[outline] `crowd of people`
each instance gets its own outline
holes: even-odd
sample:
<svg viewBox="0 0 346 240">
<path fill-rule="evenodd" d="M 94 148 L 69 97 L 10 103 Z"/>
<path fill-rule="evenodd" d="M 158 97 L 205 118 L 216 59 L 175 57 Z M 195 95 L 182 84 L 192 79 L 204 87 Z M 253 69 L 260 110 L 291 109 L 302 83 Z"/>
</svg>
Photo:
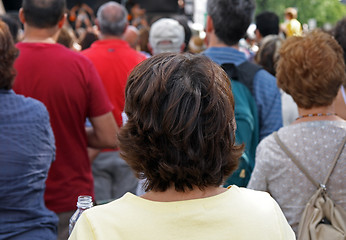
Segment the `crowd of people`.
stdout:
<svg viewBox="0 0 346 240">
<path fill-rule="evenodd" d="M 321 184 L 329 172 L 333 173 L 324 187 L 335 204 L 345 211 L 346 131 L 346 18 L 341 19 L 329 33 L 320 29 L 304 32 L 299 21 L 297 9 L 290 7 L 284 12 L 285 23 L 280 24 L 279 16 L 275 12 L 265 11 L 255 16 L 255 0 L 208 0 L 205 29 L 206 37 L 202 38 L 191 28 L 186 17 L 182 15 L 169 15 L 148 19 L 146 12 L 137 1 L 129 1 L 125 4 L 110 1 L 103 4 L 95 11 L 86 4 L 79 3 L 67 11 L 65 0 L 24 0 L 18 14 L 19 23 L 12 16 L 0 15 L 0 239 L 234 239 L 297 239 L 300 220 L 307 203 L 316 190 L 315 182 Z M 69 237 L 69 220 L 76 209 L 77 198 L 81 195 L 93 196 L 96 206 L 84 212 Z M 313 178 L 307 178 L 287 152 L 286 147 Z"/>
</svg>

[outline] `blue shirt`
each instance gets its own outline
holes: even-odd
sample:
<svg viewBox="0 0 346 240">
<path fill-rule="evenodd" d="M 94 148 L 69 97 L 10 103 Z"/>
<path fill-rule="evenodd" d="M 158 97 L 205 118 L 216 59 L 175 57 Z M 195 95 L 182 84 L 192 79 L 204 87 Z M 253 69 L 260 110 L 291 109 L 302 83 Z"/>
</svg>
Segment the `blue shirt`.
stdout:
<svg viewBox="0 0 346 240">
<path fill-rule="evenodd" d="M 11 90 L 0 90 L 0 201 L 0 239 L 56 239 L 58 218 L 54 213 L 47 209 L 44 203 L 44 197 L 45 183 L 50 166 L 55 157 L 55 142 L 53 133 L 50 125 L 48 113 L 45 106 L 39 101 L 16 94 Z"/>
<path fill-rule="evenodd" d="M 254 97 L 257 107 L 259 120 L 260 140 L 282 127 L 281 95 L 276 83 L 276 78 L 270 74 L 266 71 L 262 69 L 258 71 L 254 77 L 253 85 Z M 231 63 L 237 66 L 241 64 L 247 60 L 245 54 L 231 47 L 211 47 L 202 53 L 207 56 L 216 63 L 220 65 L 227 63 Z"/>
</svg>

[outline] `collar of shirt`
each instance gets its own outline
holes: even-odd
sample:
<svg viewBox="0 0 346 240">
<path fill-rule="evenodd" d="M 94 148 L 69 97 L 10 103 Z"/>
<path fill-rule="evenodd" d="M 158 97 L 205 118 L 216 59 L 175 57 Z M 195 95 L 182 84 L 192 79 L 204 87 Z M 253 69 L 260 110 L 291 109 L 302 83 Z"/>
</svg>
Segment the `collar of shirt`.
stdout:
<svg viewBox="0 0 346 240">
<path fill-rule="evenodd" d="M 245 61 L 246 61 L 246 57 L 244 53 L 234 48 L 230 47 L 211 47 L 209 48 L 202 53 L 207 56 L 216 63 L 220 65 L 226 63 L 232 63 L 236 65 L 239 65 Z"/>
<path fill-rule="evenodd" d="M 125 41 L 121 39 L 105 39 L 103 40 L 98 40 L 94 42 L 91 46 L 93 48 L 97 47 L 96 48 L 100 47 L 103 48 L 117 48 L 126 47 L 130 47 L 128 43 Z"/>
<path fill-rule="evenodd" d="M 0 89 L 0 94 L 14 94 L 14 91 L 12 89 L 8 90 L 4 89 Z"/>
</svg>

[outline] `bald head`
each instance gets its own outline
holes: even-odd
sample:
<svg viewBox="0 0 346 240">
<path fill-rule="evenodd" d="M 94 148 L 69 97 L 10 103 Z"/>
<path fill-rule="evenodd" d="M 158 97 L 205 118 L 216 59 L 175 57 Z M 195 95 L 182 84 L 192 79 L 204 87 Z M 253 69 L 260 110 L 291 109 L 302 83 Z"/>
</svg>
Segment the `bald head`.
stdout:
<svg viewBox="0 0 346 240">
<path fill-rule="evenodd" d="M 100 31 L 103 35 L 108 35 L 115 36 L 119 37 L 123 35 L 127 26 L 128 23 L 127 18 L 128 13 L 126 9 L 121 5 L 116 2 L 112 1 L 104 4 L 100 7 L 97 13 L 97 18 Z"/>
<path fill-rule="evenodd" d="M 124 40 L 128 42 L 131 47 L 131 48 L 136 49 L 137 45 L 138 45 L 139 35 L 139 30 L 135 27 L 131 25 L 127 27 L 124 36 Z"/>
</svg>

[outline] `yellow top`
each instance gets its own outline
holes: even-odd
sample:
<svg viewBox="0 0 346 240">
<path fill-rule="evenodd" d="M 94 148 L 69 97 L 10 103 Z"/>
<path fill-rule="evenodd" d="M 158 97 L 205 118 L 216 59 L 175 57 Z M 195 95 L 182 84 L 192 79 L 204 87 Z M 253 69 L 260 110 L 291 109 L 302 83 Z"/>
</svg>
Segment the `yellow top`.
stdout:
<svg viewBox="0 0 346 240">
<path fill-rule="evenodd" d="M 300 36 L 302 33 L 302 27 L 300 23 L 297 19 L 290 19 L 286 27 L 286 35 L 287 37 L 294 36 Z"/>
<path fill-rule="evenodd" d="M 277 203 L 266 193 L 233 186 L 230 189 L 218 195 L 201 199 L 170 202 L 157 202 L 144 199 L 127 192 L 123 197 L 108 204 L 94 207 L 84 212 L 77 222 L 69 240 L 86 240 L 90 239 L 105 240 L 133 240 L 137 239 L 146 240 L 208 240 L 212 239 L 225 240 L 233 239 L 242 240 L 258 239 L 273 240 L 296 240 L 295 236 Z"/>
</svg>

